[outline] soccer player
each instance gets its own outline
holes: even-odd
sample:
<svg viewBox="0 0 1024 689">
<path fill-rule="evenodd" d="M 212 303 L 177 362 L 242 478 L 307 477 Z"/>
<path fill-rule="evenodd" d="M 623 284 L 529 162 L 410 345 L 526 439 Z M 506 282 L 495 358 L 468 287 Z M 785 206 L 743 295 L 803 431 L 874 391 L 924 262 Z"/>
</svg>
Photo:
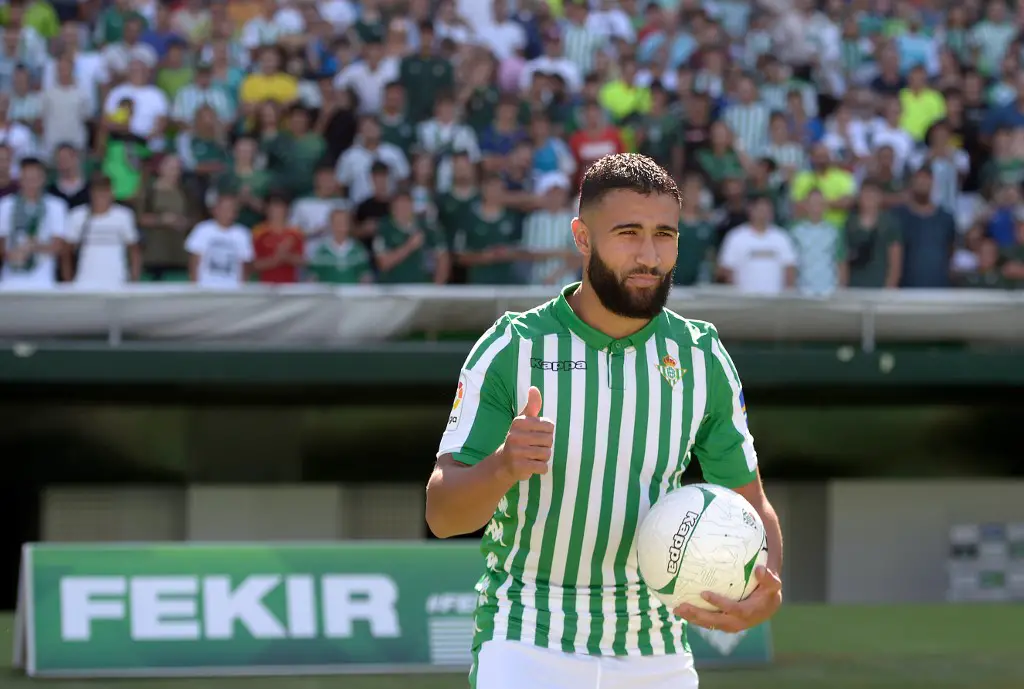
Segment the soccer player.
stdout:
<svg viewBox="0 0 1024 689">
<path fill-rule="evenodd" d="M 570 228 L 585 265 L 583 282 L 566 286 L 556 298 L 526 313 L 506 313 L 475 344 L 462 369 L 453 406 L 427 489 L 426 522 L 440 538 L 484 528 L 485 573 L 480 581 L 470 684 L 477 689 L 696 689 L 697 677 L 685 635 L 686 622 L 734 633 L 771 618 L 781 603 L 782 539 L 778 519 L 763 490 L 738 375 L 712 324 L 684 318 L 665 308 L 677 252 L 680 194 L 671 176 L 650 159 L 633 153 L 601 157 L 586 171 L 581 186 L 579 215 Z M 638 576 L 634 540 L 639 522 L 658 498 L 676 487 L 693 456 L 700 462 L 706 480 L 737 490 L 759 511 L 768 533 L 769 566 L 758 570 L 759 588 L 740 603 L 704 594 L 721 612 L 708 612 L 687 605 L 670 611 L 649 592 Z"/>
</svg>

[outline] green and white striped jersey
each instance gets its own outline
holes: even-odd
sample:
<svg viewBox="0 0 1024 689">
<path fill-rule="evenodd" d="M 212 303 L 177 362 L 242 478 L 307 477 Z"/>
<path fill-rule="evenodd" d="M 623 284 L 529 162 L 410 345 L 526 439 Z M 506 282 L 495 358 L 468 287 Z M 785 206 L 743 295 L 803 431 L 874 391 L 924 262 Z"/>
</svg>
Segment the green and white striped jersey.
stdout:
<svg viewBox="0 0 1024 689">
<path fill-rule="evenodd" d="M 747 424 L 742 388 L 735 368 L 711 323 L 685 319 L 666 309 L 639 332 L 624 339 L 612 339 L 579 320 L 566 300 L 579 284 L 568 285 L 557 298 L 530 311 L 503 315 L 477 342 L 462 368 L 453 408 L 438 451 L 470 466 L 492 454 L 502 443 L 515 416 L 524 408 L 530 386 L 538 386 L 543 398 L 542 416 L 552 419 L 556 428 L 549 473 L 518 483 L 500 501 L 482 541 L 486 571 L 479 582 L 474 649 L 489 639 L 519 640 L 543 647 L 582 654 L 626 656 L 670 654 L 689 651 L 683 622 L 652 596 L 638 575 L 634 541 L 638 524 L 658 497 L 679 486 L 692 456 L 699 458 L 707 481 L 737 488 L 756 478 L 757 458 Z"/>
</svg>

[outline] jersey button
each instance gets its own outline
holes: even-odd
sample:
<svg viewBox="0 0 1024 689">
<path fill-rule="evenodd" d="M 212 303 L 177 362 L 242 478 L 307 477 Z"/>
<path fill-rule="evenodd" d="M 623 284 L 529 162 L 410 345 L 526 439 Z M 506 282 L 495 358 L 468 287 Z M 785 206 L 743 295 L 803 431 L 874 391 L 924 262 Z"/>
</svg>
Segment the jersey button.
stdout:
<svg viewBox="0 0 1024 689">
<path fill-rule="evenodd" d="M 613 350 L 616 351 L 621 351 L 622 349 L 622 344 L 619 342 L 615 342 L 613 345 Z"/>
</svg>

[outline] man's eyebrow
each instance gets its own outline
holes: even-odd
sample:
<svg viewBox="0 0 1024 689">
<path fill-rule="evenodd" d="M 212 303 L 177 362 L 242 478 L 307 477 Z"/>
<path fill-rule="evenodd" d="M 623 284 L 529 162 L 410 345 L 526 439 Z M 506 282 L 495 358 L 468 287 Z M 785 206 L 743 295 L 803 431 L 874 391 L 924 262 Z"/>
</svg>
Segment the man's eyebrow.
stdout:
<svg viewBox="0 0 1024 689">
<path fill-rule="evenodd" d="M 629 229 L 642 230 L 643 226 L 638 223 L 622 223 L 616 225 L 611 228 L 612 231 Z M 661 224 L 656 227 L 656 230 L 663 231 L 679 232 L 677 227 L 664 224 Z"/>
</svg>

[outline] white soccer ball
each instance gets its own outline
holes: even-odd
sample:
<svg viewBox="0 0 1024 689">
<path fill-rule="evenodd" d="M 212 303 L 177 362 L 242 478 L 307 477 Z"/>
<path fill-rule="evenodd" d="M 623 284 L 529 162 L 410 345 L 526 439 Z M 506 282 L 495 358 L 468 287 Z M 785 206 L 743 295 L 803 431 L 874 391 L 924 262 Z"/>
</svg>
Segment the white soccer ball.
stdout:
<svg viewBox="0 0 1024 689">
<path fill-rule="evenodd" d="M 673 610 L 684 602 L 705 610 L 718 610 L 700 596 L 707 590 L 737 601 L 746 599 L 758 586 L 754 568 L 767 562 L 766 532 L 761 517 L 744 497 L 724 487 L 710 484 L 695 484 L 682 487 L 663 496 L 654 504 L 639 526 L 637 537 L 637 559 L 640 575 L 654 596 Z"/>
</svg>

